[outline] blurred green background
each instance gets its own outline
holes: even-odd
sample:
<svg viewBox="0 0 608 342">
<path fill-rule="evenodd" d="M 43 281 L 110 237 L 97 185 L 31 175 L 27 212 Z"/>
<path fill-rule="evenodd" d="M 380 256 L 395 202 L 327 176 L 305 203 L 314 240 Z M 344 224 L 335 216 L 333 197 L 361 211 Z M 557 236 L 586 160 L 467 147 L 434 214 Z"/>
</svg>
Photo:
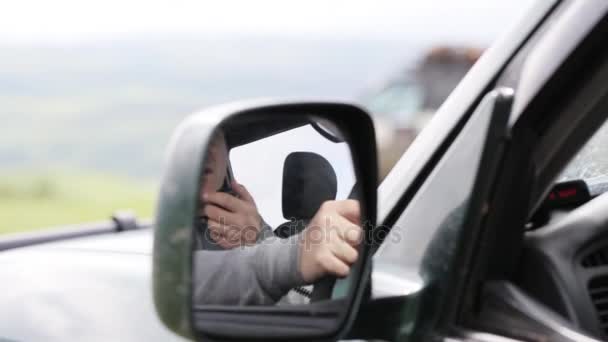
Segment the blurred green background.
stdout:
<svg viewBox="0 0 608 342">
<path fill-rule="evenodd" d="M 179 36 L 161 38 L 136 37 L 107 41 L 80 42 L 71 44 L 0 45 L 0 120 L 3 124 L 0 136 L 0 234 L 109 219 L 115 210 L 132 209 L 140 219 L 152 217 L 165 146 L 174 128 L 186 116 L 206 106 L 244 98 L 265 97 L 333 97 L 346 100 L 355 98 L 366 82 L 390 66 L 398 65 L 409 56 L 399 42 L 352 39 L 311 40 L 303 37 L 296 40 L 279 36 L 224 37 L 221 41 Z"/>
<path fill-rule="evenodd" d="M 74 223 L 97 221 L 109 218 L 117 208 L 130 208 L 143 217 L 150 217 L 153 211 L 155 194 L 152 182 L 143 182 L 124 177 L 91 171 L 87 172 L 71 170 L 55 170 L 43 173 L 37 173 L 34 169 L 25 172 L 3 173 L 0 179 L 0 206 L 2 213 L 2 223 L 0 227 L 0 233 L 10 233 L 47 227 L 59 226 Z"/>
<path fill-rule="evenodd" d="M 207 106 L 244 98 L 271 97 L 327 98 L 357 102 L 363 93 L 404 72 L 421 56 L 439 44 L 486 46 L 527 9 L 532 0 L 519 0 L 507 3 L 470 0 L 460 2 L 430 1 L 323 1 L 282 2 L 277 0 L 212 2 L 188 1 L 149 2 L 144 0 L 84 2 L 61 0 L 50 2 L 24 0 L 6 5 L 0 15 L 0 234 L 108 219 L 115 210 L 132 209 L 141 218 L 152 217 L 165 146 L 173 129 L 185 116 Z"/>
</svg>

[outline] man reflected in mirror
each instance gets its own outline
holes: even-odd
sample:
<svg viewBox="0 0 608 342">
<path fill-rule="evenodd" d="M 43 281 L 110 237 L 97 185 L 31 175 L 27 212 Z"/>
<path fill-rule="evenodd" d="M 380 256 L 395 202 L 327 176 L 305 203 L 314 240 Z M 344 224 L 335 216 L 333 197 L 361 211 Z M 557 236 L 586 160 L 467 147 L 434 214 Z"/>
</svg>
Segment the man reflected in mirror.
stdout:
<svg viewBox="0 0 608 342">
<path fill-rule="evenodd" d="M 210 238 L 213 244 L 217 244 L 223 249 L 229 249 L 244 245 L 250 245 L 255 243 L 260 239 L 272 235 L 272 229 L 263 220 L 251 195 L 246 188 L 235 180 L 228 177 L 228 150 L 224 134 L 220 129 L 212 137 L 208 150 L 207 158 L 203 170 L 200 199 L 199 215 L 207 226 L 208 232 L 202 239 Z M 198 242 L 204 247 L 209 245 L 207 240 Z"/>
<path fill-rule="evenodd" d="M 222 250 L 210 250 L 200 249 L 194 251 L 193 276 L 194 281 L 193 292 L 194 305 L 216 304 L 227 305 L 274 305 L 293 288 L 313 283 L 326 276 L 346 277 L 358 257 L 357 248 L 362 239 L 360 208 L 357 200 L 327 201 L 321 206 L 303 231 L 299 234 L 286 239 L 275 237 L 271 228 L 264 223 L 249 192 L 242 186 L 234 181 L 230 183 L 230 189 L 226 186 L 228 155 L 224 134 L 219 132 L 213 137 L 204 169 L 200 212 L 206 219 L 208 228 L 214 241 L 221 246 Z"/>
</svg>

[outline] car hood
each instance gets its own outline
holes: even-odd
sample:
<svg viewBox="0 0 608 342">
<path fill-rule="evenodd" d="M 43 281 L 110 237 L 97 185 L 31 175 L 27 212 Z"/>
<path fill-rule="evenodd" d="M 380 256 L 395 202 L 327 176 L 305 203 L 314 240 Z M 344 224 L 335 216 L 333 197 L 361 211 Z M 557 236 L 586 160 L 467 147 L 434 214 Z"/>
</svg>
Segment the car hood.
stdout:
<svg viewBox="0 0 608 342">
<path fill-rule="evenodd" d="M 151 288 L 151 265 L 152 229 L 142 230 L 82 238 L 43 244 L 0 252 L 0 280 L 3 290 L 0 294 L 1 307 L 0 314 L 0 339 L 32 341 L 76 340 L 87 341 L 152 341 L 156 340 L 169 341 L 182 340 L 164 327 L 157 317 L 153 306 Z"/>
</svg>

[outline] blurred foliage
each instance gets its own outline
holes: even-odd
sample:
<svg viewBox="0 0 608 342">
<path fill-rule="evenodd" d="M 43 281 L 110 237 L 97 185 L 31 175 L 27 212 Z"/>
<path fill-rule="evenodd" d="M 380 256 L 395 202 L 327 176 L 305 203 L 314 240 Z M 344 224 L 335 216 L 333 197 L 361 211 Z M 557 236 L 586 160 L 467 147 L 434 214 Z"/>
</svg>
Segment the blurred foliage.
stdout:
<svg viewBox="0 0 608 342">
<path fill-rule="evenodd" d="M 131 209 L 141 218 L 148 218 L 152 216 L 154 207 L 156 188 L 152 182 L 146 182 L 102 173 L 67 170 L 57 170 L 52 172 L 38 173 L 27 171 L 18 172 L 16 171 L 0 173 L 0 233 L 9 233 L 96 221 L 109 219 L 113 212 L 119 209 Z"/>
<path fill-rule="evenodd" d="M 0 170 L 17 167 L 31 169 L 59 165 L 152 179 L 157 179 L 161 173 L 163 152 L 173 130 L 184 117 L 206 106 L 253 97 L 352 97 L 381 66 L 400 64 L 410 50 L 398 43 L 354 40 L 331 40 L 323 41 L 278 37 L 271 39 L 264 37 L 229 40 L 172 37 L 160 40 L 137 38 L 120 41 L 102 41 L 63 46 L 1 46 L 0 83 L 0 120 L 4 129 L 0 135 Z"/>
<path fill-rule="evenodd" d="M 294 39 L 280 35 L 273 38 L 252 36 L 223 39 L 201 37 L 167 36 L 146 39 L 138 37 L 117 41 L 95 41 L 70 45 L 18 45 L 2 46 L 0 69 L 0 121 L 4 128 L 0 137 L 0 233 L 37 229 L 107 219 L 116 210 L 131 208 L 142 218 L 152 215 L 155 190 L 154 183 L 161 175 L 163 154 L 173 129 L 187 115 L 205 106 L 249 97 L 352 97 L 365 82 L 388 66 L 401 64 L 412 53 L 413 45 L 394 41 L 350 39 Z M 55 172 L 30 172 L 26 170 L 46 170 L 55 168 Z M 56 167 L 93 171 L 65 171 Z M 27 172 L 11 172 L 7 170 L 23 170 Z"/>
</svg>

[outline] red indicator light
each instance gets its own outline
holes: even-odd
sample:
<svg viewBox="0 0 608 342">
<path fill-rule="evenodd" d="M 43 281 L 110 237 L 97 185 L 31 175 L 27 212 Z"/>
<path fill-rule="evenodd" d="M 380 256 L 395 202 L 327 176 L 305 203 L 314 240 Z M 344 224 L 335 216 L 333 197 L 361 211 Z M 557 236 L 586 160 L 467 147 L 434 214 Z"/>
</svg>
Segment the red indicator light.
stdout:
<svg viewBox="0 0 608 342">
<path fill-rule="evenodd" d="M 577 189 L 575 188 L 569 188 L 571 189 L 560 190 L 558 193 L 558 194 L 560 198 L 566 198 L 573 197 L 577 195 Z"/>
<path fill-rule="evenodd" d="M 547 196 L 545 204 L 549 209 L 558 208 L 563 207 L 561 208 L 571 207 L 574 205 L 585 203 L 591 199 L 589 191 L 586 184 L 581 180 L 574 180 L 555 184 Z"/>
</svg>

